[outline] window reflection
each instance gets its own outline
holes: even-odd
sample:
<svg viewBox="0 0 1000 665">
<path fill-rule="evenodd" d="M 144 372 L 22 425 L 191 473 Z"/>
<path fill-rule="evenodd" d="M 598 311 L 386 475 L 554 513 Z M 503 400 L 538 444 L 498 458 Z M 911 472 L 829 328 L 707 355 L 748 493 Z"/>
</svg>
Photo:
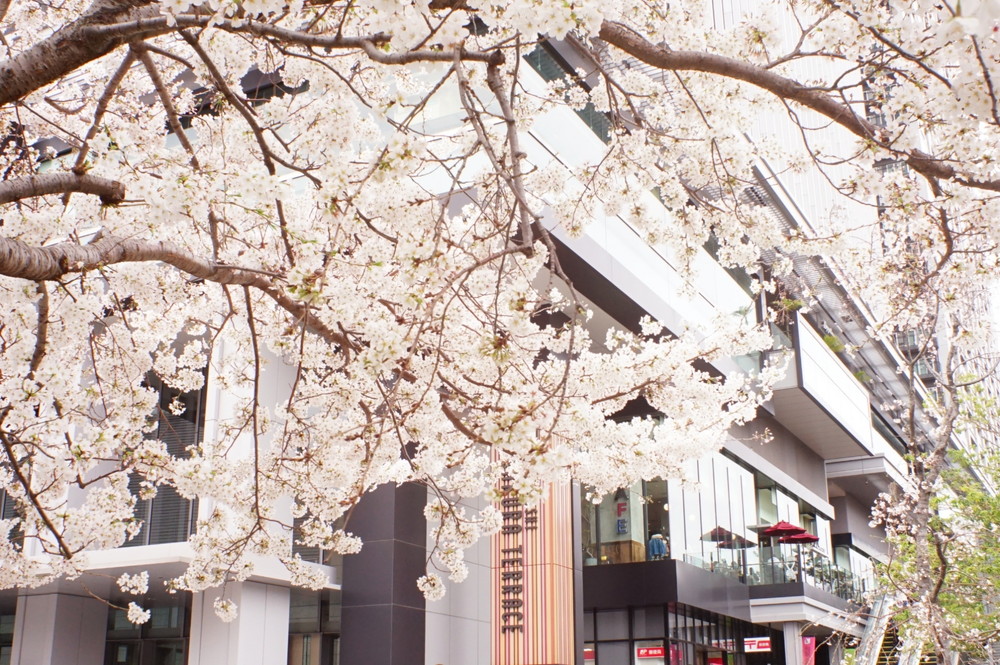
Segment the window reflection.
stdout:
<svg viewBox="0 0 1000 665">
<path fill-rule="evenodd" d="M 627 613 L 623 611 L 585 611 L 584 624 L 596 623 L 596 638 L 586 639 L 584 646 L 584 665 L 605 665 L 624 662 L 633 665 L 732 665 L 736 663 L 746 665 L 750 662 L 744 649 L 744 637 L 770 638 L 775 646 L 774 662 L 783 662 L 780 634 L 766 626 L 757 625 L 680 603 L 665 604 L 634 608 Z M 630 632 L 633 638 L 621 637 Z M 629 622 L 622 626 L 623 617 Z"/>
<path fill-rule="evenodd" d="M 583 498 L 582 515 L 583 565 L 620 564 L 675 559 L 750 585 L 800 583 L 819 588 L 849 600 L 859 600 L 871 567 L 857 554 L 845 552 L 833 559 L 830 518 L 765 476 L 722 452 L 688 463 L 684 469 L 687 481 L 655 479 L 634 484 L 593 501 Z M 783 520 L 801 526 L 819 541 L 809 545 L 783 543 L 758 534 L 771 525 Z"/>
<path fill-rule="evenodd" d="M 146 598 L 138 603 L 150 612 L 150 619 L 144 624 L 139 625 L 129 622 L 125 608 L 113 607 L 109 610 L 106 636 L 105 665 L 183 665 L 186 661 L 187 644 L 189 632 L 190 594 L 185 593 L 165 598 Z"/>
</svg>

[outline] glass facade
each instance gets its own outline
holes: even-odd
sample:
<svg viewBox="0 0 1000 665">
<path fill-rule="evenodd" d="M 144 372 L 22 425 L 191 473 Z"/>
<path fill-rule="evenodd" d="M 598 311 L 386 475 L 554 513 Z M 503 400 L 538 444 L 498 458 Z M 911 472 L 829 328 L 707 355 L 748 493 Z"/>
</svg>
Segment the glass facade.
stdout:
<svg viewBox="0 0 1000 665">
<path fill-rule="evenodd" d="M 726 456 L 717 453 L 687 464 L 687 481 L 672 480 L 668 484 L 672 507 L 670 521 L 672 542 L 678 559 L 719 573 L 738 576 L 746 554 L 757 545 L 757 534 L 752 528 L 756 522 L 755 486 L 753 473 Z"/>
<path fill-rule="evenodd" d="M 721 572 L 735 566 L 742 566 L 743 552 L 758 542 L 754 530 L 756 506 L 753 473 L 719 453 L 688 464 L 686 481 L 656 479 L 635 484 L 604 497 L 597 503 L 584 500 L 582 530 L 585 565 L 626 563 L 671 558 L 680 559 Z"/>
<path fill-rule="evenodd" d="M 777 631 L 682 604 L 669 604 L 613 610 L 587 610 L 584 615 L 584 662 L 588 665 L 693 665 L 756 665 L 784 663 L 781 636 Z M 770 638 L 772 651 L 760 653 L 745 653 L 744 638 Z"/>
<path fill-rule="evenodd" d="M 4 490 L 0 490 L 0 519 L 7 520 L 18 518 L 16 503 Z M 9 539 L 17 550 L 22 549 L 24 537 L 20 523 L 8 532 Z"/>
<path fill-rule="evenodd" d="M 584 565 L 621 564 L 672 558 L 753 585 L 797 582 L 820 588 L 848 600 L 859 600 L 866 586 L 863 579 L 871 577 L 871 563 L 847 552 L 834 561 L 829 518 L 764 475 L 752 470 L 722 452 L 688 463 L 685 481 L 657 479 L 638 483 L 601 498 L 600 502 L 582 500 L 582 536 Z M 781 520 L 799 525 L 819 540 L 810 544 L 790 544 L 762 535 L 763 530 Z"/>
<path fill-rule="evenodd" d="M 585 82 L 579 79 L 570 64 L 565 61 L 547 41 L 541 41 L 533 51 L 524 56 L 524 60 L 546 81 L 553 81 L 565 79 L 567 85 L 579 85 L 585 89 L 589 89 Z M 605 143 L 610 142 L 611 122 L 607 114 L 597 111 L 592 102 L 588 102 L 584 107 L 575 111 L 578 116 L 593 133 Z"/>
<path fill-rule="evenodd" d="M 341 601 L 340 590 L 314 591 L 292 588 L 290 592 L 288 665 L 339 665 L 339 638 L 341 630 Z"/>
<path fill-rule="evenodd" d="M 137 499 L 134 516 L 143 523 L 139 533 L 125 544 L 126 547 L 186 541 L 195 530 L 197 518 L 198 502 L 183 497 L 171 486 L 163 484 L 157 486 L 157 495 L 151 499 Z M 174 457 L 186 457 L 188 446 L 195 446 L 201 442 L 204 426 L 204 408 L 205 388 L 187 393 L 181 393 L 165 385 L 156 377 L 151 375 L 146 382 L 148 386 L 159 389 L 160 397 L 157 416 L 158 426 L 151 436 L 160 440 L 166 445 L 168 453 Z M 134 475 L 130 481 L 130 491 L 138 496 L 140 489 L 140 478 Z M 168 407 L 177 401 L 185 406 L 181 415 L 174 415 Z"/>
<path fill-rule="evenodd" d="M 11 661 L 15 618 L 15 607 L 13 601 L 8 608 L 6 605 L 0 605 L 0 665 L 10 665 Z"/>
<path fill-rule="evenodd" d="M 839 567 L 850 571 L 856 579 L 858 585 L 863 593 L 876 587 L 876 563 L 868 556 L 855 548 L 847 546 L 837 546 L 835 550 L 835 562 Z"/>
<path fill-rule="evenodd" d="M 160 599 L 139 601 L 140 605 L 150 612 L 150 619 L 139 626 L 128 621 L 127 610 L 113 607 L 109 609 L 105 654 L 105 665 L 185 665 L 187 661 L 187 645 L 189 633 L 191 595 L 186 592 Z"/>
</svg>

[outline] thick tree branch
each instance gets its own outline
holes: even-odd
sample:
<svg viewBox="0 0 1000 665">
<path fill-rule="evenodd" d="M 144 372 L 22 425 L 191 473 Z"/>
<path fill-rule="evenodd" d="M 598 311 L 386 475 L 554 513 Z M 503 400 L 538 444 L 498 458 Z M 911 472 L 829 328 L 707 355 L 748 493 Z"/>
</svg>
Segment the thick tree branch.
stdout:
<svg viewBox="0 0 1000 665">
<path fill-rule="evenodd" d="M 233 266 L 223 265 L 195 257 L 177 245 L 162 241 L 146 241 L 106 236 L 87 245 L 66 242 L 44 247 L 32 247 L 16 239 L 0 238 L 0 275 L 35 281 L 47 281 L 58 280 L 70 273 L 88 271 L 115 264 L 157 261 L 166 263 L 194 277 L 221 284 L 232 284 L 256 288 L 265 293 L 312 332 L 332 344 L 338 345 L 346 351 L 355 347 L 346 335 L 331 328 L 317 319 L 307 305 L 288 296 L 274 278 L 261 272 Z"/>
<path fill-rule="evenodd" d="M 161 10 L 158 4 L 150 4 L 149 0 L 96 0 L 81 18 L 67 25 L 47 38 L 4 61 L 0 61 L 0 105 L 12 103 L 45 86 L 58 80 L 76 69 L 109 53 L 128 40 L 128 36 L 114 35 L 101 36 L 88 34 L 87 29 L 113 21 L 127 21 L 145 17 L 157 16 Z"/>
<path fill-rule="evenodd" d="M 207 27 L 211 22 L 213 27 L 230 32 L 253 35 L 300 46 L 324 49 L 361 49 L 374 61 L 390 65 L 400 65 L 421 61 L 452 61 L 453 53 L 449 50 L 424 50 L 387 53 L 378 48 L 390 42 L 390 35 L 377 34 L 361 37 L 345 37 L 340 35 L 318 34 L 284 28 L 254 20 L 213 22 L 209 15 L 185 14 L 170 17 L 162 15 L 160 6 L 147 0 L 96 0 L 87 13 L 40 42 L 5 61 L 0 61 L 0 105 L 14 102 L 131 41 L 153 37 L 187 28 Z M 493 54 L 482 52 L 467 52 L 463 49 L 460 53 L 461 60 L 487 62 Z"/>
<path fill-rule="evenodd" d="M 115 205 L 121 203 L 125 196 L 125 188 L 122 183 L 108 179 L 84 174 L 78 175 L 68 172 L 62 173 L 47 173 L 21 177 L 0 182 L 0 204 L 15 202 L 23 199 L 48 195 L 75 192 L 99 196 L 102 202 L 107 205 Z"/>
<path fill-rule="evenodd" d="M 601 39 L 643 62 L 658 68 L 671 71 L 694 71 L 721 76 L 745 82 L 767 91 L 784 100 L 795 102 L 821 114 L 861 138 L 873 142 L 904 157 L 908 166 L 928 179 L 952 180 L 965 186 L 992 191 L 1000 191 L 1000 180 L 981 180 L 961 174 L 954 167 L 942 160 L 918 150 L 903 152 L 894 150 L 887 143 L 882 129 L 856 113 L 849 105 L 823 91 L 806 86 L 754 64 L 715 54 L 699 51 L 674 51 L 654 44 L 623 24 L 605 21 L 599 33 Z"/>
</svg>

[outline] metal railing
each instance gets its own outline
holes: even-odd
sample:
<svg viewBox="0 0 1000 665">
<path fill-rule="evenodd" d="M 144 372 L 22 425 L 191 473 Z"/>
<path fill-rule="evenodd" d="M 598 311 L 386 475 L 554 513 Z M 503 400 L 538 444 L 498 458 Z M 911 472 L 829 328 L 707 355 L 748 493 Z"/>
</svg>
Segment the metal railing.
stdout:
<svg viewBox="0 0 1000 665">
<path fill-rule="evenodd" d="M 874 600 L 872 607 L 855 656 L 855 665 L 874 665 L 878 655 L 888 623 L 889 612 L 887 611 L 888 599 L 883 593 Z"/>
<path fill-rule="evenodd" d="M 714 573 L 733 578 L 751 586 L 800 583 L 826 591 L 843 599 L 863 605 L 866 588 L 865 580 L 852 572 L 835 564 L 826 555 L 814 550 L 802 550 L 792 553 L 782 552 L 776 548 L 761 547 L 753 549 L 738 550 L 727 556 L 705 558 L 697 555 L 684 554 L 683 561 Z"/>
</svg>

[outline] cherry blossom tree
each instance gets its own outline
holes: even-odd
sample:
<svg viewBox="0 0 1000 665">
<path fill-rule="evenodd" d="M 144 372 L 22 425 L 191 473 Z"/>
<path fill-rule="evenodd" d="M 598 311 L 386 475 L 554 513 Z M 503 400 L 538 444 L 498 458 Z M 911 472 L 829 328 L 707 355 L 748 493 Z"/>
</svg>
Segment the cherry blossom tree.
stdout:
<svg viewBox="0 0 1000 665">
<path fill-rule="evenodd" d="M 767 324 L 725 311 L 710 325 L 669 332 L 651 320 L 634 330 L 606 330 L 595 324 L 571 272 L 562 267 L 554 229 L 577 235 L 598 217 L 619 217 L 688 272 L 711 239 L 721 264 L 761 275 L 754 288 L 772 291 L 796 254 L 825 253 L 858 263 L 855 286 L 879 315 L 883 332 L 926 316 L 930 292 L 944 308 L 971 277 L 996 268 L 998 128 L 996 3 L 781 1 L 741 17 L 702 2 L 505 0 L 492 2 L 84 0 L 0 0 L 0 121 L 5 129 L 0 158 L 0 486 L 18 509 L 0 530 L 19 536 L 0 545 L 0 586 L 30 585 L 86 570 L 86 551 L 119 546 L 140 528 L 133 516 L 135 501 L 166 487 L 212 507 L 191 539 L 197 559 L 174 587 L 199 591 L 250 574 L 256 556 L 279 556 L 300 585 L 321 585 L 320 576 L 290 553 L 288 530 L 298 517 L 301 543 L 347 553 L 361 546 L 342 523 L 362 495 L 385 483 L 422 482 L 436 498 L 427 504 L 439 544 L 429 564 L 461 580 L 463 547 L 500 526 L 496 510 L 465 514 L 459 499 L 495 496 L 503 473 L 523 501 L 534 501 L 548 481 L 575 479 L 602 493 L 647 477 L 676 475 L 685 460 L 717 447 L 730 426 L 753 417 L 777 369 L 722 376 L 703 363 L 762 351 L 771 345 Z M 207 378 L 236 401 L 203 442 L 176 456 L 153 436 L 158 400 L 150 375 L 179 392 L 197 390 Z M 532 129 L 550 113 L 568 107 L 606 123 L 606 144 L 582 163 L 543 156 Z M 787 230 L 750 195 L 768 171 L 809 199 L 811 228 Z M 560 45 L 577 58 L 563 77 L 533 78 L 528 61 L 542 42 Z M 612 418 L 640 396 L 658 418 Z M 276 365 L 290 370 L 279 401 L 269 399 Z M 430 571 L 420 584 L 430 598 L 444 592 L 442 579 Z"/>
</svg>

